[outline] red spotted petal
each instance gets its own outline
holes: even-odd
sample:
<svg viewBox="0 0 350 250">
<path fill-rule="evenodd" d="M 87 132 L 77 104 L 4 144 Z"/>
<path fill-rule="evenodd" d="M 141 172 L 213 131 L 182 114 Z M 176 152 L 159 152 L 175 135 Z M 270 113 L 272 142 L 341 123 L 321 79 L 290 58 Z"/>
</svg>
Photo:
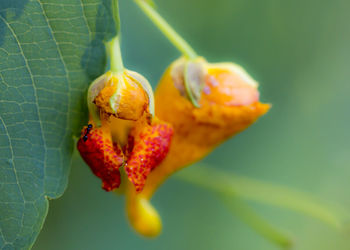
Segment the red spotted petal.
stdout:
<svg viewBox="0 0 350 250">
<path fill-rule="evenodd" d="M 129 153 L 129 157 L 125 169 L 129 179 L 134 185 L 137 192 L 142 191 L 146 181 L 146 179 L 151 170 L 158 166 L 168 153 L 173 133 L 173 129 L 171 125 L 167 123 L 158 121 L 154 121 L 152 125 L 144 123 L 142 125 L 134 127 L 129 136 L 129 144 L 132 143 L 133 145 L 132 151 Z"/>
<path fill-rule="evenodd" d="M 84 160 L 89 166 L 93 173 L 102 180 L 102 188 L 107 191 L 110 191 L 114 189 L 119 187 L 120 183 L 120 175 L 119 168 L 123 165 L 124 161 L 124 157 L 121 148 L 117 145 L 112 143 L 111 136 L 108 130 L 101 128 L 93 128 L 88 131 L 87 127 L 83 127 L 82 134 L 77 144 L 77 147 L 81 155 Z"/>
</svg>

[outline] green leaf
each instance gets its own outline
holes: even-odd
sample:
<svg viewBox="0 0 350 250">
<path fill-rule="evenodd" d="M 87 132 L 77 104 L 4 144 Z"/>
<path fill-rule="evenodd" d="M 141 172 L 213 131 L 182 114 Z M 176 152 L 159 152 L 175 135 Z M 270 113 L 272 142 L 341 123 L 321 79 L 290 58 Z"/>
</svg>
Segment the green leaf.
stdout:
<svg viewBox="0 0 350 250">
<path fill-rule="evenodd" d="M 85 99 L 86 91 L 90 82 L 104 72 L 105 62 L 105 50 L 103 42 L 113 37 L 116 33 L 115 26 L 112 17 L 110 0 L 1 0 L 0 5 L 0 249 L 27 249 L 32 246 L 41 228 L 48 210 L 48 198 L 53 199 L 61 196 L 66 187 L 72 153 L 74 148 L 72 136 L 79 133 L 80 128 L 87 120 Z"/>
</svg>

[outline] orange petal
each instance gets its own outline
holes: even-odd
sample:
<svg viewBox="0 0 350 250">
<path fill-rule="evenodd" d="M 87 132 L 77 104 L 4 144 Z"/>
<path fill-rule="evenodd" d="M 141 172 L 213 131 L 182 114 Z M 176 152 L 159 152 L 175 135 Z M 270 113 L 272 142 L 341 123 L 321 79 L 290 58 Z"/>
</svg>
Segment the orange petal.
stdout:
<svg viewBox="0 0 350 250">
<path fill-rule="evenodd" d="M 110 134 L 109 129 L 104 127 L 87 129 L 89 127 L 84 127 L 80 138 L 77 144 L 77 147 L 81 155 L 84 160 L 89 166 L 93 173 L 102 180 L 102 188 L 107 191 L 110 191 L 114 189 L 119 187 L 120 183 L 120 175 L 119 168 L 124 164 L 124 159 L 122 151 L 118 145 L 113 145 Z"/>
<path fill-rule="evenodd" d="M 129 157 L 125 169 L 129 179 L 134 185 L 137 192 L 142 191 L 149 173 L 160 164 L 167 154 L 169 149 L 173 131 L 172 127 L 168 123 L 162 122 L 155 118 L 150 126 L 146 121 L 139 121 L 135 127 L 130 132 L 128 144 L 126 148 L 126 153 Z"/>
</svg>

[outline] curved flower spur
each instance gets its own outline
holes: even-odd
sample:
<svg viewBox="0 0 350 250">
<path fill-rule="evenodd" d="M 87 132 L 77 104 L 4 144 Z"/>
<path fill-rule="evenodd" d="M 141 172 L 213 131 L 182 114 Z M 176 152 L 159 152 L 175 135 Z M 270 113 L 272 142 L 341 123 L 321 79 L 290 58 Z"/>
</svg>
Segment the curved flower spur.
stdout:
<svg viewBox="0 0 350 250">
<path fill-rule="evenodd" d="M 161 224 L 159 217 L 149 200 L 160 184 L 172 173 L 201 159 L 209 153 L 222 142 L 245 129 L 268 111 L 271 105 L 259 102 L 258 84 L 238 65 L 231 63 L 219 63 L 213 64 L 209 63 L 203 58 L 198 56 L 193 50 L 145 0 L 134 0 L 145 13 L 183 54 L 183 56 L 170 65 L 160 81 L 155 94 L 156 115 L 173 126 L 174 134 L 169 152 L 163 162 L 149 175 L 144 190 L 140 193 L 136 193 L 132 188 L 128 188 L 127 209 L 131 223 L 138 232 L 144 235 L 155 236 L 160 232 Z"/>
<path fill-rule="evenodd" d="M 88 125 L 83 128 L 77 147 L 83 159 L 89 166 L 94 174 L 102 180 L 102 188 L 107 191 L 111 191 L 119 187 L 122 181 L 120 171 L 123 166 L 129 180 L 134 186 L 136 192 L 142 191 L 148 175 L 165 157 L 168 151 L 173 133 L 172 126 L 154 116 L 154 101 L 153 92 L 149 83 L 145 78 L 136 72 L 125 69 L 122 63 L 118 37 L 114 37 L 107 45 L 111 59 L 111 70 L 96 79 L 89 87 L 87 99 L 90 117 Z"/>
</svg>

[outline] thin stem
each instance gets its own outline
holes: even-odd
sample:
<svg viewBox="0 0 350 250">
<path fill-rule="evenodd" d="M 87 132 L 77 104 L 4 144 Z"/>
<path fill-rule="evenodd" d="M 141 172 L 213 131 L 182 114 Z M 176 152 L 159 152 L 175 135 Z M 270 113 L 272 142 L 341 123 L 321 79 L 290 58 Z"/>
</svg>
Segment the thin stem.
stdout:
<svg viewBox="0 0 350 250">
<path fill-rule="evenodd" d="M 194 59 L 198 57 L 196 53 L 188 43 L 169 25 L 149 4 L 147 1 L 143 0 L 135 0 L 136 3 L 140 8 L 150 19 L 163 33 L 170 41 L 183 55 L 189 59 Z"/>
<path fill-rule="evenodd" d="M 234 175 L 225 173 L 213 168 L 211 170 L 205 167 L 202 166 L 198 167 L 192 167 L 184 171 L 179 172 L 176 176 L 182 180 L 192 183 L 205 188 L 222 194 L 226 196 L 231 197 L 236 195 L 241 198 L 247 200 L 251 200 L 284 208 L 296 211 L 317 219 L 339 230 L 344 229 L 344 225 L 349 221 L 349 214 L 342 210 L 315 199 L 312 195 L 298 191 L 293 190 L 285 187 L 243 177 L 239 177 Z"/>
<path fill-rule="evenodd" d="M 110 57 L 110 70 L 114 73 L 118 73 L 123 72 L 124 68 L 122 58 L 120 46 L 120 20 L 119 13 L 118 0 L 112 0 L 112 13 L 114 21 L 117 34 L 116 36 L 112 38 L 109 42 L 106 43 L 106 46 L 107 52 Z"/>
<path fill-rule="evenodd" d="M 115 22 L 115 26 L 117 34 L 120 34 L 120 20 L 119 11 L 118 0 L 112 0 L 112 11 L 114 22 Z"/>
<path fill-rule="evenodd" d="M 108 53 L 110 56 L 110 70 L 114 73 L 119 73 L 124 71 L 124 68 L 122 58 L 119 41 L 119 37 L 117 36 L 116 36 L 113 38 L 108 42 L 107 42 L 106 46 Z"/>
<path fill-rule="evenodd" d="M 258 214 L 249 206 L 237 196 L 229 197 L 224 195 L 220 194 L 218 196 L 224 203 L 235 215 L 249 226 L 259 234 L 268 240 L 272 243 L 277 245 L 285 249 L 289 249 L 292 245 L 292 240 L 285 234 L 273 226 Z"/>
</svg>

